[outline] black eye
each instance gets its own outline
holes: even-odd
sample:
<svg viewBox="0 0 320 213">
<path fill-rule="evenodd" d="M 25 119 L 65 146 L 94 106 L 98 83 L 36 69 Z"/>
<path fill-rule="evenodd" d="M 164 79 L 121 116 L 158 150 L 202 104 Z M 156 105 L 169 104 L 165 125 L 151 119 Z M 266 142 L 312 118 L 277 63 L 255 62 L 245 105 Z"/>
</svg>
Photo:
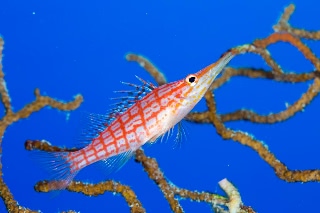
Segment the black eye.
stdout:
<svg viewBox="0 0 320 213">
<path fill-rule="evenodd" d="M 192 83 L 195 82 L 196 78 L 195 76 L 191 76 L 193 77 L 189 77 L 188 81 L 190 82 L 188 83 Z"/>
<path fill-rule="evenodd" d="M 197 82 L 197 77 L 195 75 L 191 74 L 192 75 L 188 75 L 185 79 L 185 82 L 189 84 L 190 86 L 194 86 Z"/>
</svg>

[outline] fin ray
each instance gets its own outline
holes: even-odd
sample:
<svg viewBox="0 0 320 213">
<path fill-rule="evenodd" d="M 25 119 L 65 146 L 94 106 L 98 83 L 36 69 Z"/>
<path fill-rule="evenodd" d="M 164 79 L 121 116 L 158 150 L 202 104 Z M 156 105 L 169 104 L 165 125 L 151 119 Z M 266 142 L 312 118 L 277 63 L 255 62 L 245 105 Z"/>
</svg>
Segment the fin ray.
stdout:
<svg viewBox="0 0 320 213">
<path fill-rule="evenodd" d="M 169 129 L 163 134 L 155 138 L 155 137 L 150 139 L 150 143 L 153 144 L 159 141 L 161 142 L 159 143 L 167 142 L 170 137 L 174 134 L 174 131 L 177 131 L 176 135 L 174 139 L 174 143 L 175 142 L 173 146 L 174 149 L 180 147 L 181 147 L 182 142 L 185 137 L 185 139 L 187 138 L 185 128 L 182 123 L 184 121 L 182 120 L 175 125 Z"/>
<path fill-rule="evenodd" d="M 108 158 L 107 158 L 97 162 L 97 166 L 98 164 L 102 169 L 104 173 L 104 174 L 109 175 L 109 174 L 117 172 L 123 166 L 124 166 L 133 155 L 133 151 L 131 150 L 119 154 Z"/>
<path fill-rule="evenodd" d="M 186 132 L 185 127 L 183 123 L 183 120 L 181 121 L 177 124 L 177 132 L 176 136 L 174 140 L 174 144 L 173 147 L 174 149 L 179 148 L 183 147 L 182 146 L 182 143 L 185 138 L 186 141 L 187 137 L 187 134 L 186 136 L 187 130 Z"/>
<path fill-rule="evenodd" d="M 31 152 L 32 159 L 33 158 L 34 159 L 49 173 L 50 177 L 49 176 L 50 181 L 49 186 L 50 190 L 62 190 L 66 188 L 71 182 L 78 172 L 78 170 L 76 171 L 72 171 L 72 162 L 70 162 L 69 157 L 69 152 L 48 152 L 37 150 L 35 150 Z"/>
<path fill-rule="evenodd" d="M 110 105 L 110 106 L 114 107 L 112 109 L 108 111 L 107 115 L 110 119 L 110 121 L 112 121 L 122 114 L 137 101 L 141 99 L 147 94 L 157 87 L 150 82 L 146 81 L 141 78 L 137 76 L 136 77 L 142 84 L 143 85 L 139 85 L 131 83 L 125 82 L 121 82 L 122 84 L 133 87 L 135 89 L 131 90 L 127 90 L 113 91 L 116 93 L 120 93 L 124 95 L 126 94 L 126 96 L 122 96 L 113 98 L 110 99 L 113 100 L 120 100 L 120 102 L 114 103 Z"/>
<path fill-rule="evenodd" d="M 82 148 L 92 142 L 92 140 L 98 136 L 100 132 L 104 131 L 105 129 L 109 124 L 111 119 L 106 115 L 102 114 L 92 113 L 86 112 L 82 112 L 80 117 L 80 125 L 78 128 L 78 134 L 76 147 Z"/>
</svg>

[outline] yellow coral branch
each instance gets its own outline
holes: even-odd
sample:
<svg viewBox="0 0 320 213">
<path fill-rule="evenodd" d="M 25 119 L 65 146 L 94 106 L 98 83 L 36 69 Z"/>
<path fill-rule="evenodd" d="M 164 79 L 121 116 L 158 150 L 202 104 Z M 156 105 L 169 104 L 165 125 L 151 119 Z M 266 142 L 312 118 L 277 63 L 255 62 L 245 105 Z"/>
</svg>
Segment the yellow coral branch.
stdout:
<svg viewBox="0 0 320 213">
<path fill-rule="evenodd" d="M 0 87 L 1 101 L 3 104 L 5 109 L 5 113 L 4 117 L 0 121 L 0 156 L 2 156 L 2 139 L 5 132 L 6 128 L 14 122 L 30 116 L 34 112 L 38 111 L 46 106 L 50 106 L 57 109 L 62 110 L 68 111 L 76 109 L 80 105 L 83 100 L 82 95 L 77 95 L 73 101 L 65 103 L 61 101 L 59 101 L 47 96 L 41 96 L 39 90 L 35 90 L 36 100 L 22 108 L 19 112 L 13 112 L 10 99 L 10 96 L 6 87 L 6 83 L 4 79 L 4 74 L 2 70 L 2 63 L 0 63 Z M 39 211 L 34 211 L 19 205 L 13 196 L 8 187 L 5 183 L 2 177 L 3 176 L 2 169 L 2 164 L 0 164 L 0 196 L 3 200 L 5 205 L 9 212 L 23 212 L 27 213 L 32 212 L 37 212 Z M 2 38 L 0 36 L 0 62 L 2 62 L 2 52 L 4 43 Z"/>
<path fill-rule="evenodd" d="M 320 38 L 320 31 L 313 31 L 295 28 L 291 27 L 291 26 L 289 23 L 289 19 L 294 11 L 295 10 L 295 6 L 292 4 L 290 4 L 285 10 L 281 17 L 276 25 L 273 26 L 274 31 L 279 32 L 287 32 L 298 37 L 308 39 L 315 40 L 319 40 Z"/>
<path fill-rule="evenodd" d="M 132 61 L 136 62 L 142 67 L 155 79 L 159 86 L 167 83 L 167 81 L 165 77 L 162 72 L 161 72 L 146 58 L 140 55 L 132 54 L 131 55 L 130 53 L 126 55 L 126 59 L 129 61 Z"/>
</svg>

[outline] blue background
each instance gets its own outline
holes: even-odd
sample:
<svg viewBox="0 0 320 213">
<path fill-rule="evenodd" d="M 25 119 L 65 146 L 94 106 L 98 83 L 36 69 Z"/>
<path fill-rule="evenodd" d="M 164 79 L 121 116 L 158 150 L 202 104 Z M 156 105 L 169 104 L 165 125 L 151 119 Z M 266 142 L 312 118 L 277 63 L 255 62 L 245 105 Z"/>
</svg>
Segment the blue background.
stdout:
<svg viewBox="0 0 320 213">
<path fill-rule="evenodd" d="M 79 92 L 86 98 L 79 110 L 70 113 L 45 109 L 9 127 L 3 139 L 3 165 L 4 179 L 19 204 L 46 212 L 54 212 L 71 209 L 83 212 L 129 212 L 127 205 L 122 197 L 107 193 L 98 197 L 87 197 L 81 194 L 65 192 L 54 198 L 50 194 L 34 192 L 33 186 L 38 181 L 46 178 L 47 174 L 30 159 L 28 152 L 24 150 L 24 140 L 29 139 L 45 139 L 56 145 L 73 146 L 81 111 L 103 113 L 107 111 L 114 90 L 125 89 L 119 81 L 136 82 L 134 74 L 151 81 L 150 76 L 136 64 L 125 61 L 124 55 L 129 52 L 143 54 L 162 70 L 169 81 L 181 79 L 215 61 L 226 50 L 237 45 L 251 42 L 256 38 L 264 38 L 273 32 L 272 27 L 290 1 L 193 1 L 37 1 L 1 0 L 0 11 L 0 32 L 5 39 L 4 64 L 5 77 L 15 111 L 34 100 L 33 90 L 38 87 L 42 93 L 63 100 L 69 100 Z M 267 164 L 251 149 L 234 142 L 222 140 L 211 125 L 200 125 L 186 122 L 187 138 L 181 149 L 173 149 L 173 137 L 165 144 L 157 144 L 146 149 L 146 154 L 155 157 L 168 178 L 178 186 L 192 190 L 207 191 L 223 194 L 217 182 L 226 177 L 237 186 L 246 205 L 250 205 L 259 212 L 316 212 L 320 187 L 319 183 L 287 183 L 278 178 L 271 167 Z M 227 122 L 227 127 L 248 132 L 266 143 L 279 160 L 292 169 L 309 169 L 320 168 L 319 145 L 320 98 L 316 98 L 310 105 L 287 121 L 271 125 L 255 124 L 248 122 Z M 242 108 L 252 109 L 259 113 L 266 114 L 286 109 L 285 103 L 291 104 L 301 96 L 312 82 L 287 84 L 267 80 L 236 77 L 215 92 L 219 113 L 226 113 Z M 169 206 L 158 188 L 147 176 L 140 165 L 131 160 L 119 172 L 108 177 L 131 186 L 148 212 L 170 212 Z M 285 71 L 308 72 L 315 68 L 292 46 L 282 43 L 270 46 L 269 50 Z M 313 0 L 297 0 L 295 13 L 290 21 L 293 26 L 320 30 L 318 7 Z M 268 68 L 259 55 L 247 54 L 236 57 L 229 65 L 236 67 Z M 103 181 L 107 178 L 93 166 L 84 170 L 76 177 L 82 181 L 95 182 Z M 210 212 L 210 205 L 184 200 L 180 202 L 186 212 Z M 320 42 L 307 41 L 316 54 L 320 55 Z M 207 109 L 203 100 L 196 107 L 197 111 Z M 0 212 L 6 212 L 4 205 L 0 201 Z"/>
</svg>

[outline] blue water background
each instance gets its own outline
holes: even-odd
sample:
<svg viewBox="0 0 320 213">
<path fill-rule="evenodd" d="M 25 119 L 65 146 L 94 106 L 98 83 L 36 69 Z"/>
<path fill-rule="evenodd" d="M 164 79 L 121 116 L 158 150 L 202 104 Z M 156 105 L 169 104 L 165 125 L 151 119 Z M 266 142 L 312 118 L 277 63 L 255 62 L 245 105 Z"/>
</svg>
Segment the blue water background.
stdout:
<svg viewBox="0 0 320 213">
<path fill-rule="evenodd" d="M 3 139 L 3 153 L 2 158 L 4 178 L 15 198 L 21 205 L 48 213 L 71 209 L 84 213 L 99 212 L 129 212 L 129 208 L 122 197 L 108 192 L 95 198 L 65 191 L 53 199 L 51 194 L 34 192 L 33 186 L 36 182 L 49 176 L 30 159 L 29 153 L 24 150 L 24 140 L 29 139 L 45 139 L 56 145 L 73 146 L 82 111 L 104 113 L 109 109 L 110 97 L 115 97 L 114 90 L 125 89 L 119 81 L 136 82 L 134 74 L 151 81 L 150 76 L 135 63 L 126 62 L 125 53 L 132 52 L 146 56 L 164 73 L 169 81 L 181 79 L 215 61 L 226 50 L 237 45 L 251 42 L 255 39 L 268 36 L 283 10 L 291 1 L 144 1 L 38 1 L 2 0 L 0 6 L 0 31 L 5 41 L 5 47 L 3 60 L 5 77 L 15 111 L 34 100 L 33 90 L 39 87 L 42 94 L 68 101 L 75 95 L 81 93 L 85 100 L 79 109 L 70 113 L 49 109 L 44 109 L 14 124 L 8 128 Z M 181 149 L 173 149 L 173 137 L 165 144 L 159 144 L 146 148 L 146 154 L 157 159 L 167 178 L 178 186 L 189 189 L 224 194 L 217 182 L 226 177 L 239 189 L 243 202 L 261 213 L 274 212 L 316 212 L 320 183 L 288 183 L 278 178 L 271 167 L 251 149 L 233 141 L 222 140 L 212 125 L 186 123 L 187 137 Z M 316 98 L 309 106 L 285 122 L 269 125 L 246 122 L 228 122 L 226 127 L 247 132 L 267 144 L 270 150 L 291 169 L 313 169 L 320 168 L 319 150 L 320 146 L 320 99 Z M 261 114 L 268 114 L 286 109 L 286 103 L 292 104 L 304 93 L 312 82 L 287 84 L 267 80 L 236 77 L 215 92 L 219 114 L 243 108 L 252 109 Z M 97 182 L 111 178 L 131 186 L 148 212 L 170 212 L 169 205 L 156 185 L 147 176 L 140 165 L 131 160 L 117 173 L 107 177 L 94 166 L 84 169 L 76 178 L 88 182 Z M 286 43 L 271 46 L 269 50 L 285 71 L 308 72 L 315 68 L 296 49 Z M 295 13 L 290 21 L 293 26 L 320 30 L 319 4 L 310 0 L 297 0 Z M 269 68 L 258 55 L 247 54 L 236 57 L 229 65 L 236 67 Z M 209 205 L 182 199 L 181 204 L 186 212 L 211 212 Z M 316 54 L 320 55 L 320 42 L 307 41 Z M 197 111 L 207 109 L 203 100 L 196 107 Z M 0 212 L 6 212 L 4 204 L 0 201 Z"/>
</svg>

